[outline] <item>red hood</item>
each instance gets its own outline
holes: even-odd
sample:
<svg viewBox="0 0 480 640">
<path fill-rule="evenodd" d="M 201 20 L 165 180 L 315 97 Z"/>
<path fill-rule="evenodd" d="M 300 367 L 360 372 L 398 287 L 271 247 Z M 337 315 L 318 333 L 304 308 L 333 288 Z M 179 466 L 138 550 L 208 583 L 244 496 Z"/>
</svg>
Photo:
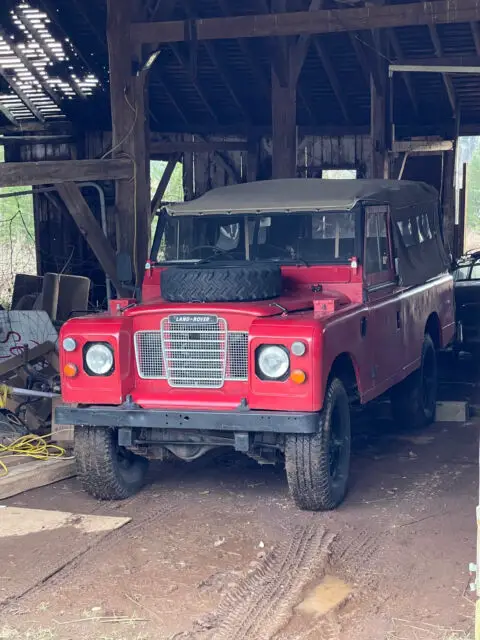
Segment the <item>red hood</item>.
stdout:
<svg viewBox="0 0 480 640">
<path fill-rule="evenodd" d="M 190 313 L 209 312 L 248 315 L 256 317 L 263 317 L 281 314 L 285 310 L 291 312 L 305 310 L 311 310 L 313 306 L 313 292 L 299 291 L 301 292 L 287 292 L 280 297 L 270 300 L 251 302 L 209 303 L 171 303 L 160 299 L 156 301 L 140 304 L 125 311 L 125 316 L 135 316 L 160 313 L 176 313 L 181 312 Z"/>
</svg>

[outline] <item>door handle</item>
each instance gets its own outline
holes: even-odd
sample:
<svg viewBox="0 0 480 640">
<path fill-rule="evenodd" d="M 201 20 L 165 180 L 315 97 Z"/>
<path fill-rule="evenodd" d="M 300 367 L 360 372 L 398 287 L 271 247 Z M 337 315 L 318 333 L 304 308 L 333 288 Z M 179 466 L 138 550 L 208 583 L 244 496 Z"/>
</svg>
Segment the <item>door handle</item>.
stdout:
<svg viewBox="0 0 480 640">
<path fill-rule="evenodd" d="M 401 327 L 401 315 L 400 311 L 397 311 L 396 314 L 396 321 L 397 329 L 400 329 Z"/>
<path fill-rule="evenodd" d="M 364 337 L 366 336 L 367 328 L 367 318 L 364 316 L 361 318 L 360 327 L 361 336 Z"/>
</svg>

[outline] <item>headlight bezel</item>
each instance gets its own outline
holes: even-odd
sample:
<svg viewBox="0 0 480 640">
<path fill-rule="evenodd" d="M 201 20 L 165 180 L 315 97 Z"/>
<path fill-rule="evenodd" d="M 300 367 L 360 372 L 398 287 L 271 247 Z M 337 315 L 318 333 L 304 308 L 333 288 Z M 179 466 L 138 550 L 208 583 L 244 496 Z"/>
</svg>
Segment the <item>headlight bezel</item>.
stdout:
<svg viewBox="0 0 480 640">
<path fill-rule="evenodd" d="M 289 378 L 291 367 L 290 351 L 285 345 L 279 344 L 272 344 L 266 343 L 258 346 L 255 352 L 255 368 L 257 377 L 264 381 L 279 382 L 284 382 Z M 285 371 L 279 376 L 272 376 L 267 374 L 262 368 L 260 363 L 261 361 L 261 354 L 272 348 L 280 349 L 287 357 L 288 365 Z"/>
<path fill-rule="evenodd" d="M 86 374 L 92 377 L 109 377 L 114 373 L 115 369 L 115 358 L 113 346 L 109 342 L 101 341 L 92 341 L 86 343 L 83 347 L 83 367 Z M 98 346 L 102 346 L 107 348 L 110 353 L 111 357 L 111 366 L 107 371 L 99 373 L 92 370 L 88 363 L 87 358 L 88 353 L 92 348 Z"/>
</svg>

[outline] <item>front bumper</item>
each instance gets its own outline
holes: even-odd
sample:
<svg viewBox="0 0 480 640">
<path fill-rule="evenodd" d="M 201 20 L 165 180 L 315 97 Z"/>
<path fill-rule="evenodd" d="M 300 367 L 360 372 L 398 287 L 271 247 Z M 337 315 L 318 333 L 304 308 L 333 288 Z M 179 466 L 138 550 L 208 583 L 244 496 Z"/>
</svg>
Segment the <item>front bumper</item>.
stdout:
<svg viewBox="0 0 480 640">
<path fill-rule="evenodd" d="M 99 406 L 84 408 L 61 405 L 55 409 L 55 419 L 57 424 L 81 426 L 104 427 L 162 429 L 197 430 L 237 432 L 263 432 L 293 434 L 310 434 L 317 432 L 318 416 L 315 412 L 289 412 L 241 410 L 233 411 L 177 411 L 149 410 L 138 408 L 116 408 Z"/>
</svg>

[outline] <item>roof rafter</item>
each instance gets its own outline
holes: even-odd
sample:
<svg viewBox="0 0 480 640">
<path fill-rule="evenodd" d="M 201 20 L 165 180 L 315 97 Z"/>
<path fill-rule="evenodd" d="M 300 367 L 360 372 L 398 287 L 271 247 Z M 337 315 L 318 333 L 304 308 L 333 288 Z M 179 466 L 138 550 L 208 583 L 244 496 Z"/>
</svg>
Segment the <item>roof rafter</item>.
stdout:
<svg viewBox="0 0 480 640">
<path fill-rule="evenodd" d="M 60 31 L 65 38 L 69 38 L 69 29 L 64 20 L 64 14 L 59 11 L 55 4 L 55 0 L 38 0 L 43 10 Z M 106 73 L 104 68 L 99 64 L 95 64 L 95 56 L 89 58 L 88 60 L 83 51 L 79 49 L 77 44 L 75 44 L 74 49 L 81 61 L 90 72 L 97 77 L 101 85 L 101 80 L 105 78 Z M 104 50 L 107 51 L 106 34 L 103 42 Z"/>
<path fill-rule="evenodd" d="M 20 122 L 19 122 L 5 105 L 0 102 L 0 111 L 4 116 L 4 117 L 8 119 L 10 123 L 18 127 L 20 126 Z"/>
<path fill-rule="evenodd" d="M 319 37 L 315 37 L 313 43 L 317 54 L 322 64 L 336 98 L 342 112 L 343 117 L 346 123 L 350 123 L 351 121 L 346 104 L 345 94 L 342 90 L 336 73 L 333 66 L 329 55 Z"/>
<path fill-rule="evenodd" d="M 60 108 L 62 101 L 58 94 L 55 93 L 44 79 L 38 69 L 24 53 L 19 44 L 17 44 L 10 40 L 4 31 L 0 26 L 0 35 L 4 40 L 12 49 L 20 61 L 53 102 Z"/>
<path fill-rule="evenodd" d="M 270 87 L 268 78 L 263 72 L 261 67 L 255 59 L 255 53 L 252 48 L 250 41 L 243 39 L 237 39 L 236 41 L 242 52 L 249 62 L 251 70 L 257 81 L 263 93 L 270 99 Z M 217 0 L 221 10 L 224 16 L 228 16 L 232 13 L 229 5 L 228 0 Z"/>
<path fill-rule="evenodd" d="M 213 43 L 206 41 L 202 43 L 211 61 L 216 68 L 224 84 L 232 99 L 241 113 L 242 113 L 247 123 L 251 121 L 251 119 L 248 108 L 244 102 L 238 96 L 234 88 L 234 82 L 229 70 L 217 54 Z M 198 18 L 192 0 L 184 0 L 185 6 L 190 19 Z"/>
<path fill-rule="evenodd" d="M 477 55 L 480 56 L 480 27 L 478 23 L 473 21 L 470 25 L 474 42 Z"/>
<path fill-rule="evenodd" d="M 457 104 L 454 87 L 452 80 L 450 76 L 446 74 L 442 74 L 443 81 L 452 110 L 454 116 L 456 114 Z M 432 42 L 434 48 L 435 56 L 439 58 L 443 56 L 443 51 L 439 36 L 435 25 L 429 25 L 429 31 Z"/>
<path fill-rule="evenodd" d="M 54 59 L 56 58 L 56 54 L 44 40 L 39 32 L 36 24 L 31 21 L 28 17 L 21 12 L 18 12 L 17 17 L 28 30 L 37 36 L 37 41 L 40 46 L 47 55 Z M 48 85 L 43 79 L 38 71 L 35 71 L 34 74 L 37 80 L 48 94 L 51 99 L 60 107 L 61 103 L 61 99 L 52 91 Z M 83 99 L 86 97 L 84 93 L 79 88 L 75 82 L 68 82 L 69 85 L 78 96 Z M 20 58 L 19 47 L 16 47 L 16 53 Z M 23 64 L 26 64 L 23 59 Z"/>
<path fill-rule="evenodd" d="M 411 102 L 417 118 L 419 114 L 418 104 L 416 99 L 411 76 L 407 72 L 402 72 L 401 76 L 405 84 Z M 403 52 L 399 41 L 397 35 L 393 29 L 388 29 L 388 37 L 394 53 L 397 59 L 399 60 L 403 59 Z"/>
<path fill-rule="evenodd" d="M 218 121 L 218 117 L 203 89 L 194 74 L 188 60 L 183 55 L 178 45 L 176 44 L 170 44 L 170 47 L 179 63 L 187 74 L 204 106 L 216 124 Z"/>
<path fill-rule="evenodd" d="M 45 119 L 34 103 L 31 100 L 21 87 L 14 77 L 9 74 L 0 66 L 0 74 L 23 103 L 36 118 L 41 122 L 45 122 Z"/>
</svg>

